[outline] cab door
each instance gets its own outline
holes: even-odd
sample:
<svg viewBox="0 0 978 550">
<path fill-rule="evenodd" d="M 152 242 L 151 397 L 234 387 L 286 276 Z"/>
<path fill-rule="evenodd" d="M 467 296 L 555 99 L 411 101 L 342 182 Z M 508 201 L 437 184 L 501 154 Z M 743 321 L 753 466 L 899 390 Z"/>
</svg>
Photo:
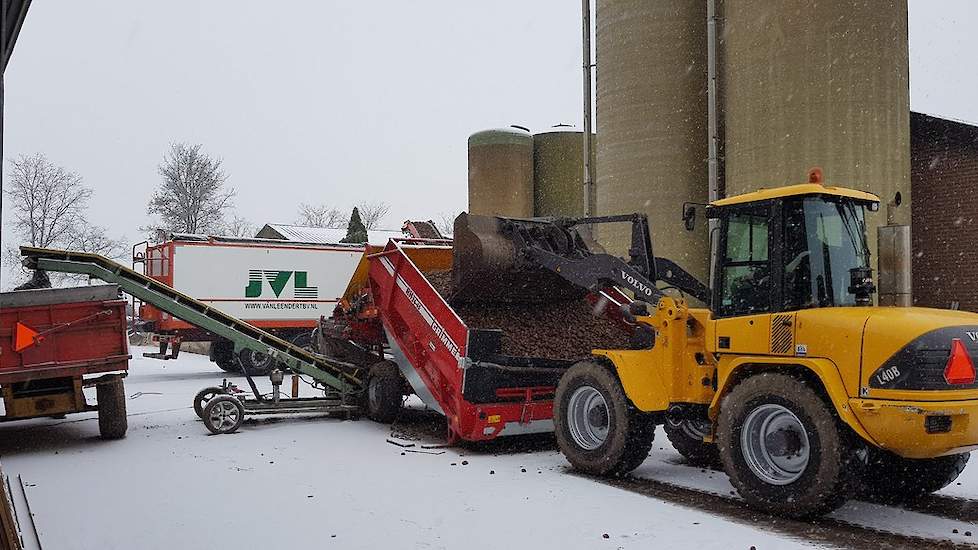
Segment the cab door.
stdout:
<svg viewBox="0 0 978 550">
<path fill-rule="evenodd" d="M 754 203 L 749 205 L 730 207 L 721 215 L 719 250 L 716 268 L 714 289 L 715 349 L 718 353 L 728 353 L 762 355 L 794 355 L 794 312 L 773 313 L 780 310 L 780 294 L 777 290 L 780 280 L 772 266 L 780 265 L 780 253 L 772 244 L 781 241 L 775 237 L 779 224 L 774 223 L 774 205 L 770 203 Z"/>
</svg>

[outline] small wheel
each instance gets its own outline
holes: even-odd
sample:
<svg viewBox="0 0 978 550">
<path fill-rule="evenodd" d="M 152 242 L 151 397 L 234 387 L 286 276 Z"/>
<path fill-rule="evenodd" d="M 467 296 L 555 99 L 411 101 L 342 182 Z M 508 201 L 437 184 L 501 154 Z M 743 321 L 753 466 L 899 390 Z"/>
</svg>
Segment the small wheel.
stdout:
<svg viewBox="0 0 978 550">
<path fill-rule="evenodd" d="M 208 430 L 215 434 L 225 434 L 232 433 L 238 429 L 243 422 L 245 413 L 243 405 L 237 398 L 226 394 L 216 396 L 209 401 L 203 410 L 203 420 Z"/>
<path fill-rule="evenodd" d="M 962 473 L 970 458 L 970 453 L 955 454 L 928 459 L 907 459 L 884 450 L 874 448 L 869 451 L 868 462 L 861 473 L 859 496 L 863 498 L 888 504 L 910 502 L 948 486 Z"/>
<path fill-rule="evenodd" d="M 402 406 L 403 398 L 403 385 L 400 373 L 396 365 L 388 360 L 374 364 L 370 369 L 367 380 L 367 386 L 365 399 L 368 418 L 381 423 L 390 423 L 396 420 Z"/>
<path fill-rule="evenodd" d="M 706 420 L 687 418 L 676 421 L 667 418 L 663 427 L 668 439 L 675 449 L 691 464 L 698 466 L 716 466 L 720 464 L 718 449 L 716 444 L 704 442 L 704 438 L 712 432 L 712 425 Z"/>
<path fill-rule="evenodd" d="M 96 388 L 96 396 L 98 408 L 98 421 L 100 434 L 103 439 L 119 439 L 125 437 L 128 425 L 124 384 L 122 378 L 116 378 L 109 382 L 98 384 Z"/>
<path fill-rule="evenodd" d="M 847 490 L 854 470 L 848 461 L 853 460 L 845 434 L 830 408 L 821 397 L 802 380 L 784 374 L 762 373 L 749 378 L 734 388 L 722 401 L 717 436 L 719 452 L 725 469 L 732 483 L 749 506 L 771 513 L 794 518 L 812 517 L 832 511 L 844 503 L 848 495 Z"/>
<path fill-rule="evenodd" d="M 266 376 L 275 368 L 276 362 L 270 355 L 245 348 L 241 350 L 238 355 L 239 362 L 243 371 L 252 376 Z"/>
<path fill-rule="evenodd" d="M 554 418 L 557 442 L 563 454 L 576 469 L 593 475 L 620 476 L 631 472 L 647 458 L 653 442 L 655 426 L 650 416 L 634 407 L 626 396 L 619 380 L 608 368 L 594 362 L 586 361 L 575 364 L 560 379 L 554 400 Z"/>
<path fill-rule="evenodd" d="M 204 408 L 209 401 L 216 396 L 226 394 L 225 388 L 219 387 L 208 387 L 199 391 L 194 398 L 193 405 L 194 410 L 197 416 L 202 419 L 204 418 Z"/>
</svg>

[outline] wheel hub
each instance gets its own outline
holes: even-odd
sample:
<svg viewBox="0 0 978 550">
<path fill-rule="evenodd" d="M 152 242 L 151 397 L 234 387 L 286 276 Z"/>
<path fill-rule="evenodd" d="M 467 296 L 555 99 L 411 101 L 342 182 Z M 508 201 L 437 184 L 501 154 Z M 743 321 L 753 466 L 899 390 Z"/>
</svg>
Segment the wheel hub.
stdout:
<svg viewBox="0 0 978 550">
<path fill-rule="evenodd" d="M 568 401 L 567 422 L 571 437 L 578 446 L 586 450 L 594 450 L 601 446 L 607 438 L 610 425 L 610 412 L 603 396 L 598 390 L 590 386 L 582 386 L 575 390 Z"/>
<path fill-rule="evenodd" d="M 770 403 L 761 405 L 751 411 L 744 422 L 741 433 L 741 447 L 744 458 L 752 473 L 765 482 L 774 485 L 788 485 L 801 477 L 808 466 L 811 450 L 807 432 L 802 422 L 792 411 L 781 405 Z"/>
</svg>

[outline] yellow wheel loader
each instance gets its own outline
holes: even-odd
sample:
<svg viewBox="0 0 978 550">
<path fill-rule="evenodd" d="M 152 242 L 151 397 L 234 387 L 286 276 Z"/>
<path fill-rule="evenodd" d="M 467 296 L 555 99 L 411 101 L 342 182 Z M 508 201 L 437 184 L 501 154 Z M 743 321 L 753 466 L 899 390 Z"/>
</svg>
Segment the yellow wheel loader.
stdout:
<svg viewBox="0 0 978 550">
<path fill-rule="evenodd" d="M 565 299 L 613 287 L 629 291 L 636 298 L 622 308 L 634 331 L 632 349 L 594 350 L 592 359 L 573 365 L 561 378 L 555 395 L 554 420 L 559 448 L 576 470 L 596 475 L 625 475 L 641 464 L 648 455 L 657 425 L 662 425 L 676 449 L 693 462 L 720 462 L 748 506 L 792 517 L 808 517 L 832 511 L 856 491 L 883 500 L 911 499 L 943 488 L 958 476 L 978 443 L 978 391 L 974 361 L 978 356 L 978 314 L 916 307 L 873 307 L 874 288 L 864 221 L 865 211 L 879 211 L 879 197 L 863 192 L 815 182 L 759 191 L 704 205 L 708 219 L 716 220 L 713 284 L 705 287 L 674 263 L 654 256 L 645 215 L 576 219 L 517 219 L 464 215 L 456 223 L 455 287 L 457 300 L 529 300 Z M 586 238 L 582 227 L 621 221 L 633 224 L 628 261 L 606 253 Z M 686 298 L 694 298 L 707 307 L 691 307 Z M 688 229 L 695 216 L 684 213 Z M 679 289 L 668 294 L 660 286 Z"/>
</svg>

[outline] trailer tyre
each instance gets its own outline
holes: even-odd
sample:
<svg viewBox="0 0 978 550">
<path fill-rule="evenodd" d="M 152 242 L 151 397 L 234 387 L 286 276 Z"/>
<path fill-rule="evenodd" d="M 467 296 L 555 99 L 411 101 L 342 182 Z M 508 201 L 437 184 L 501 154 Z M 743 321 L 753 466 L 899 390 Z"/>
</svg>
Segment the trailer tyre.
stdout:
<svg viewBox="0 0 978 550">
<path fill-rule="evenodd" d="M 883 450 L 874 448 L 869 451 L 868 463 L 862 471 L 859 496 L 872 501 L 890 504 L 911 502 L 945 487 L 955 481 L 962 472 L 970 459 L 970 453 L 966 453 L 944 456 L 928 459 L 908 459 Z"/>
<path fill-rule="evenodd" d="M 227 393 L 225 389 L 221 387 L 208 387 L 199 391 L 194 398 L 193 405 L 194 410 L 199 419 L 204 419 L 204 408 L 209 401 L 218 395 L 223 395 Z"/>
<path fill-rule="evenodd" d="M 368 418 L 381 423 L 390 423 L 395 421 L 401 409 L 403 400 L 403 385 L 401 376 L 396 365 L 388 361 L 383 361 L 372 366 L 368 374 L 367 387 L 364 400 Z"/>
<path fill-rule="evenodd" d="M 267 376 L 276 366 L 276 362 L 270 355 L 245 348 L 239 352 L 238 357 L 242 370 L 252 376 Z"/>
<path fill-rule="evenodd" d="M 749 378 L 735 387 L 722 401 L 717 434 L 718 448 L 724 468 L 734 486 L 750 507 L 793 518 L 806 518 L 823 514 L 835 509 L 845 502 L 853 470 L 848 462 L 853 454 L 849 452 L 848 440 L 833 412 L 823 399 L 802 380 L 784 374 L 762 373 Z"/>
<path fill-rule="evenodd" d="M 652 446 L 655 428 L 651 415 L 638 410 L 627 397 L 617 376 L 607 368 L 594 362 L 586 361 L 575 364 L 562 376 L 556 390 L 554 416 L 556 438 L 561 451 L 575 469 L 592 475 L 611 476 L 622 476 L 637 468 L 647 457 Z"/>
<path fill-rule="evenodd" d="M 98 408 L 98 421 L 100 434 L 103 439 L 120 439 L 126 436 L 128 425 L 124 384 L 122 378 L 116 378 L 109 382 L 98 384 L 96 388 L 96 396 Z"/>
<path fill-rule="evenodd" d="M 245 414 L 244 408 L 240 400 L 233 396 L 225 394 L 212 398 L 203 409 L 203 420 L 208 430 L 215 435 L 233 433 L 240 427 L 243 422 Z"/>
<path fill-rule="evenodd" d="M 221 369 L 226 372 L 233 373 L 241 373 L 241 366 L 236 356 L 235 356 L 232 342 L 224 339 L 211 342 L 210 355 L 211 360 Z"/>
<path fill-rule="evenodd" d="M 710 434 L 711 428 L 708 422 L 686 418 L 677 422 L 667 419 L 663 427 L 668 439 L 675 449 L 692 465 L 713 467 L 721 464 L 716 443 L 708 443 L 704 441 L 704 436 Z"/>
</svg>

